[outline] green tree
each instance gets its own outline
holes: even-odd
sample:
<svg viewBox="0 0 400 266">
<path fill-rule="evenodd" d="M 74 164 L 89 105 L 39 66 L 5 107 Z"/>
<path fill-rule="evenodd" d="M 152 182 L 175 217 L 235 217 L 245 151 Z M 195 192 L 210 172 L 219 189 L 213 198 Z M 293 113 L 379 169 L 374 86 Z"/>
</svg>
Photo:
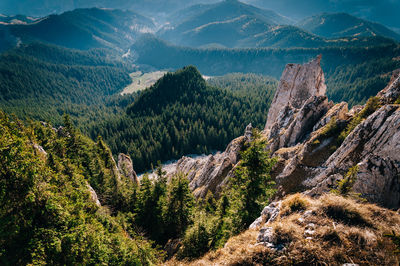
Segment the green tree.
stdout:
<svg viewBox="0 0 400 266">
<path fill-rule="evenodd" d="M 189 188 L 189 182 L 186 176 L 182 173 L 178 173 L 177 175 L 173 177 L 171 181 L 168 185 L 166 203 L 164 207 L 163 214 L 164 219 L 166 228 L 168 228 L 168 233 L 165 235 L 169 238 L 173 238 L 180 237 L 185 231 L 187 227 L 191 222 L 191 217 L 193 209 L 194 203 L 194 197 L 192 193 Z"/>
<path fill-rule="evenodd" d="M 267 203 L 270 197 L 274 192 L 273 185 L 274 185 L 269 174 L 277 159 L 269 157 L 269 153 L 265 148 L 265 141 L 261 139 L 260 133 L 253 129 L 253 139 L 246 150 L 241 153 L 242 160 L 236 170 L 234 176 L 231 180 L 231 188 L 230 193 L 231 207 L 230 211 L 231 213 L 234 232 L 239 232 L 250 225 L 259 214 L 262 209 Z"/>
</svg>

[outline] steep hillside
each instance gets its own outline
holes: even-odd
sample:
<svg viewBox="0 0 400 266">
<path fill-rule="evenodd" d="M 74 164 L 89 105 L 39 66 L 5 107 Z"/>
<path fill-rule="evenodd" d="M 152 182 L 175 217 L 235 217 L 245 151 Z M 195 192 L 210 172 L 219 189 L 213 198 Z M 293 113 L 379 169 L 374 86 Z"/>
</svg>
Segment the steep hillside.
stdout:
<svg viewBox="0 0 400 266">
<path fill-rule="evenodd" d="M 111 103 L 113 107 L 105 111 L 106 105 L 110 103 L 112 95 L 117 94 L 131 81 L 127 67 L 120 61 L 114 60 L 112 55 L 109 51 L 101 50 L 82 51 L 67 49 L 61 47 L 36 43 L 23 45 L 0 55 L 0 107 L 8 112 L 14 113 L 22 119 L 38 119 L 60 124 L 62 114 L 66 112 L 71 114 L 76 122 L 77 115 L 86 125 L 91 121 L 106 113 L 110 114 L 115 111 L 116 103 Z M 133 97 L 127 96 L 131 101 Z"/>
<path fill-rule="evenodd" d="M 54 129 L 48 124 L 36 122 L 26 126 L 20 121 L 10 118 L 0 110 L 0 206 L 0 250 L 1 248 L 0 261 L 2 265 L 51 264 L 128 264 L 132 265 L 157 263 L 160 259 L 161 254 L 152 248 L 150 243 L 138 235 L 136 231 L 121 222 L 126 217 L 121 212 L 117 218 L 115 215 L 117 211 L 122 211 L 130 204 L 135 183 L 119 172 L 110 152 L 101 139 L 96 143 L 83 136 L 72 127 L 66 116 L 64 128 Z"/>
<path fill-rule="evenodd" d="M 140 172 L 151 168 L 151 164 L 156 165 L 158 160 L 164 161 L 178 158 L 187 154 L 201 154 L 223 149 L 230 140 L 241 134 L 244 126 L 251 122 L 256 126 L 260 127 L 263 123 L 273 91 L 276 85 L 273 81 L 261 91 L 253 92 L 224 90 L 207 85 L 205 81 L 195 67 L 186 67 L 174 73 L 168 73 L 154 85 L 143 92 L 127 110 L 127 114 L 113 120 L 101 121 L 91 130 L 91 137 L 103 136 L 114 152 L 123 152 L 131 155 L 136 170 Z"/>
<path fill-rule="evenodd" d="M 363 36 L 382 36 L 395 39 L 399 41 L 400 39 L 400 35 L 394 32 L 381 24 L 372 22 L 344 13 L 325 13 L 317 15 L 305 19 L 296 24 L 296 25 L 317 35 L 329 38 L 336 38 L 352 36 L 356 37 Z"/>
<path fill-rule="evenodd" d="M 35 40 L 46 42 L 70 48 L 82 49 L 86 49 L 102 47 L 119 48 L 125 48 L 134 41 L 138 34 L 154 30 L 154 23 L 149 19 L 131 11 L 103 9 L 92 8 L 90 9 L 77 9 L 73 11 L 66 12 L 60 15 L 51 15 L 33 23 L 25 25 L 9 25 L 10 32 L 15 36 L 20 38 L 24 42 L 29 42 Z"/>
<path fill-rule="evenodd" d="M 351 199 L 329 194 L 317 199 L 313 199 L 300 194 L 296 194 L 288 197 L 278 203 L 274 203 L 265 208 L 261 217 L 263 221 L 235 237 L 230 238 L 223 248 L 208 253 L 201 258 L 193 261 L 179 261 L 175 259 L 166 263 L 166 265 L 266 265 L 309 265 L 320 264 L 343 265 L 347 263 L 356 264 L 391 265 L 399 263 L 399 259 L 396 253 L 397 247 L 387 235 L 400 230 L 399 226 L 400 218 L 398 213 L 370 204 L 363 204 Z"/>
</svg>

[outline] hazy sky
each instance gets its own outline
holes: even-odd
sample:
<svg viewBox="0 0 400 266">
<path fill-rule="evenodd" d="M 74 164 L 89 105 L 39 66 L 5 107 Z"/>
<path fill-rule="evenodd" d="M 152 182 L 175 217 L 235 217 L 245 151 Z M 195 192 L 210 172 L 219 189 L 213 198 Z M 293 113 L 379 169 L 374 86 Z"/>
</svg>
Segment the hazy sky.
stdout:
<svg viewBox="0 0 400 266">
<path fill-rule="evenodd" d="M 400 0 L 242 0 L 261 7 L 275 10 L 282 14 L 290 17 L 294 19 L 300 19 L 315 14 L 323 12 L 346 12 L 393 27 L 400 28 Z M 134 7 L 135 11 L 141 13 L 140 7 L 160 7 L 164 8 L 169 7 L 180 7 L 186 5 L 190 2 L 196 2 L 200 3 L 214 1 L 212 0 L 116 0 L 0 0 L 0 13 L 12 14 L 43 15 L 53 12 L 60 12 L 78 7 L 85 7 L 99 5 L 118 8 L 126 8 L 130 6 Z"/>
</svg>

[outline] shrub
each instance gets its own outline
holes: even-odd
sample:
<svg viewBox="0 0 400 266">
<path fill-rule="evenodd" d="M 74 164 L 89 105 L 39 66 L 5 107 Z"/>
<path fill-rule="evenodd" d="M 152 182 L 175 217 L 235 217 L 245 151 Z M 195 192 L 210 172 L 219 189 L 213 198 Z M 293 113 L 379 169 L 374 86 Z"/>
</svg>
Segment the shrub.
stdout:
<svg viewBox="0 0 400 266">
<path fill-rule="evenodd" d="M 343 195 L 348 195 L 350 192 L 356 180 L 357 175 L 358 171 L 358 167 L 357 165 L 355 166 L 350 168 L 349 170 L 343 179 L 338 182 L 338 184 L 337 189 L 332 190 L 333 193 Z"/>
<path fill-rule="evenodd" d="M 308 200 L 300 194 L 295 194 L 293 195 L 288 197 L 282 204 L 282 209 L 281 214 L 285 215 L 289 215 L 292 213 L 301 211 L 306 210 L 309 205 L 310 204 Z"/>
<path fill-rule="evenodd" d="M 374 112 L 380 107 L 380 101 L 378 97 L 371 97 L 367 102 L 362 110 L 351 120 L 349 124 L 344 131 L 341 132 L 338 138 L 338 142 L 342 143 L 349 134 L 366 118 Z"/>
</svg>

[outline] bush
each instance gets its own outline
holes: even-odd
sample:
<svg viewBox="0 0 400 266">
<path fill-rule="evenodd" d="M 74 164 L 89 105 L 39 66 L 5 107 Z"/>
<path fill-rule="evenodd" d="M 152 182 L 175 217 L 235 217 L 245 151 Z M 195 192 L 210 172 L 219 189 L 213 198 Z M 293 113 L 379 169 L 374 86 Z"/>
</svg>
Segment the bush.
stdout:
<svg viewBox="0 0 400 266">
<path fill-rule="evenodd" d="M 380 107 L 380 101 L 378 97 L 371 97 L 367 102 L 362 110 L 351 120 L 349 124 L 344 131 L 341 132 L 338 138 L 338 142 L 342 143 L 349 134 L 366 118 L 374 112 Z"/>
<path fill-rule="evenodd" d="M 307 209 L 307 208 L 310 204 L 308 200 L 300 194 L 295 194 L 293 195 L 288 197 L 282 204 L 282 209 L 281 214 L 284 215 L 289 215 L 292 213 L 302 211 Z"/>
</svg>

